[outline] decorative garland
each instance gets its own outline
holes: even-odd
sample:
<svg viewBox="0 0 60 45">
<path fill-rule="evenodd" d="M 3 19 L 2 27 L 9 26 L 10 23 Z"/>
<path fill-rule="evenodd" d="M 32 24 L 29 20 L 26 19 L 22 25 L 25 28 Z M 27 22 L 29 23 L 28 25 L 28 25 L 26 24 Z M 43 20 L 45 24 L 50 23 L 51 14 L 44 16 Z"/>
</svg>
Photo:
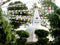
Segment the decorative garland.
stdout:
<svg viewBox="0 0 60 45">
<path fill-rule="evenodd" d="M 19 17 L 18 15 L 16 19 L 16 16 L 13 16 L 9 19 L 14 19 L 19 21 L 22 22 L 30 22 L 31 18 L 30 16 L 20 17 L 22 16 Z"/>
</svg>

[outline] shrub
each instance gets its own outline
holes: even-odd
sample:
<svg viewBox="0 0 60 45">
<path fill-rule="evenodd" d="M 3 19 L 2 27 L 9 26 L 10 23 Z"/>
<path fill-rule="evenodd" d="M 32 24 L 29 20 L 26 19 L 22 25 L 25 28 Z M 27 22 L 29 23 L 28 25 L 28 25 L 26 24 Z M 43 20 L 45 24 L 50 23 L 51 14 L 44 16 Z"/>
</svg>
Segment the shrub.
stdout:
<svg viewBox="0 0 60 45">
<path fill-rule="evenodd" d="M 44 37 L 48 36 L 48 33 L 50 32 L 43 30 L 39 29 L 35 31 L 35 33 L 38 37 L 42 38 L 40 37 Z"/>
<path fill-rule="evenodd" d="M 26 45 L 36 45 L 36 42 L 27 42 Z"/>
<path fill-rule="evenodd" d="M 47 38 L 39 38 L 37 42 L 40 44 L 48 44 L 46 43 L 50 40 Z"/>
<path fill-rule="evenodd" d="M 29 38 L 27 37 L 29 37 L 29 33 L 23 30 L 19 30 L 21 31 L 17 31 L 17 34 L 21 37 Z"/>
<path fill-rule="evenodd" d="M 29 33 L 23 30 L 18 31 L 16 32 L 19 36 L 21 38 L 17 39 L 17 42 L 16 40 L 17 44 L 18 45 L 25 45 L 26 42 L 28 37 L 29 37 Z"/>
<path fill-rule="evenodd" d="M 53 30 L 51 34 L 52 34 L 52 37 L 53 35 L 56 39 L 56 37 L 60 37 L 60 29 L 57 29 Z"/>
<path fill-rule="evenodd" d="M 25 44 L 27 40 L 26 38 L 20 38 L 22 39 L 17 39 L 16 42 L 17 45 L 25 45 Z"/>
</svg>

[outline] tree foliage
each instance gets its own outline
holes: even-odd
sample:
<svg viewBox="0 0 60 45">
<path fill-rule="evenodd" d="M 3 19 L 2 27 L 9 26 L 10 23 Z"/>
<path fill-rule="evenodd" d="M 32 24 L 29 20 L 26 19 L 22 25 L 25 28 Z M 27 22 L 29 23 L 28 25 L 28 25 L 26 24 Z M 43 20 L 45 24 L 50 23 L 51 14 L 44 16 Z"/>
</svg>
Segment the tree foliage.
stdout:
<svg viewBox="0 0 60 45">
<path fill-rule="evenodd" d="M 56 38 L 60 37 L 60 29 L 56 29 L 52 31 L 52 36 Z"/>
<path fill-rule="evenodd" d="M 45 37 L 47 37 L 49 33 L 49 32 L 45 30 L 39 29 L 38 28 L 35 32 L 35 33 L 38 37 L 37 45 L 47 45 L 49 41 L 49 39 Z"/>
<path fill-rule="evenodd" d="M 27 38 L 29 37 L 29 33 L 23 30 L 18 31 L 16 32 L 20 38 L 16 40 L 17 44 L 18 45 L 25 45 L 26 41 L 27 43 Z"/>
<path fill-rule="evenodd" d="M 39 29 L 35 31 L 35 33 L 38 37 L 42 38 L 40 37 L 44 37 L 48 36 L 48 33 L 50 32 L 40 29 Z"/>
<path fill-rule="evenodd" d="M 29 38 L 27 37 L 29 37 L 29 33 L 23 30 L 19 30 L 21 31 L 17 31 L 17 34 L 21 37 Z"/>
<path fill-rule="evenodd" d="M 11 19 L 10 17 L 11 23 L 14 27 L 14 29 L 20 28 L 18 27 L 22 24 L 25 24 L 29 21 L 26 19 L 22 19 L 22 17 L 17 19 L 16 20 L 17 16 L 28 16 L 28 7 L 27 9 L 26 5 L 19 1 L 17 1 L 13 3 L 13 2 L 10 3 L 8 9 L 9 12 L 10 10 Z"/>
<path fill-rule="evenodd" d="M 13 36 L 11 29 L 12 31 L 12 26 L 9 22 L 8 24 L 8 20 L 7 22 L 2 15 L 2 10 L 0 9 L 1 10 L 0 13 L 0 43 L 5 44 L 7 45 L 12 39 L 12 34 Z"/>
<path fill-rule="evenodd" d="M 38 43 L 38 44 L 42 45 L 46 45 L 48 43 L 49 39 L 47 38 L 39 38 Z"/>
<path fill-rule="evenodd" d="M 56 38 L 55 39 L 53 42 L 53 45 L 59 45 L 60 39 L 60 8 L 55 5 L 57 4 L 52 3 L 51 7 L 53 8 L 54 12 L 53 12 L 50 14 L 48 14 L 48 18 L 50 22 L 50 24 L 52 31 L 51 33 L 52 37 Z"/>
</svg>

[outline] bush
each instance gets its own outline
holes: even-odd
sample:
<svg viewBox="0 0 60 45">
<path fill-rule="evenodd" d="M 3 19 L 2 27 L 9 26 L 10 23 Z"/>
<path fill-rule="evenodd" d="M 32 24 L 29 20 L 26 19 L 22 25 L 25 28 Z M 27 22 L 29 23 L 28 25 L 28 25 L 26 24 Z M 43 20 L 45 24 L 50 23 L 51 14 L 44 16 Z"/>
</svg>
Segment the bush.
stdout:
<svg viewBox="0 0 60 45">
<path fill-rule="evenodd" d="M 17 39 L 17 42 L 16 40 L 17 44 L 18 45 L 25 45 L 26 42 L 28 37 L 29 37 L 29 33 L 23 30 L 18 31 L 16 32 L 19 36 L 21 38 Z"/>
<path fill-rule="evenodd" d="M 29 37 L 29 33 L 23 30 L 19 30 L 21 31 L 17 31 L 17 34 L 21 37 L 29 38 L 27 37 Z"/>
<path fill-rule="evenodd" d="M 39 43 L 37 44 L 48 44 L 46 43 L 50 40 L 47 38 L 39 38 L 37 42 Z"/>
<path fill-rule="evenodd" d="M 57 30 L 53 30 L 51 34 L 52 34 L 52 36 L 56 38 L 56 37 L 60 37 L 60 29 L 55 29 Z"/>
<path fill-rule="evenodd" d="M 36 45 L 36 42 L 27 42 L 26 45 Z"/>
<path fill-rule="evenodd" d="M 39 38 L 48 36 L 48 33 L 50 32 L 43 30 L 39 29 L 35 31 L 35 33 Z"/>
<path fill-rule="evenodd" d="M 16 42 L 17 45 L 25 45 L 25 44 L 27 40 L 26 38 L 20 38 L 22 39 L 17 39 Z"/>
</svg>

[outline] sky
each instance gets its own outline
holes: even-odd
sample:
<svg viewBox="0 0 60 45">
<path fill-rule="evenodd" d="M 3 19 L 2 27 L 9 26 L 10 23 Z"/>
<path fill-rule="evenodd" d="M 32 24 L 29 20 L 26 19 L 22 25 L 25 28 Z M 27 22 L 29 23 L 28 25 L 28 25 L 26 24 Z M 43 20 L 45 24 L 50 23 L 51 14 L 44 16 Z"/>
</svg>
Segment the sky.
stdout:
<svg viewBox="0 0 60 45">
<path fill-rule="evenodd" d="M 59 7 L 60 7 L 60 0 L 55 0 L 56 5 Z"/>
<path fill-rule="evenodd" d="M 21 2 L 25 3 L 29 10 L 31 7 L 32 9 L 33 3 L 40 1 L 38 0 L 12 0 L 8 3 L 6 3 L 6 4 L 2 6 L 3 10 L 7 10 L 7 7 L 10 2 L 21 1 Z M 60 7 L 60 0 L 55 0 L 56 5 L 59 7 Z M 4 1 L 5 1 L 7 0 L 2 0 Z M 39 4 L 38 6 L 40 6 Z M 1 1 L 1 0 L 0 0 L 0 1 Z"/>
<path fill-rule="evenodd" d="M 13 0 L 9 2 L 11 2 L 20 1 L 26 4 L 27 7 L 30 8 L 32 7 L 33 3 L 38 2 L 38 0 L 37 1 L 35 0 Z M 8 6 L 9 3 L 6 4 L 1 7 L 5 7 Z"/>
</svg>

